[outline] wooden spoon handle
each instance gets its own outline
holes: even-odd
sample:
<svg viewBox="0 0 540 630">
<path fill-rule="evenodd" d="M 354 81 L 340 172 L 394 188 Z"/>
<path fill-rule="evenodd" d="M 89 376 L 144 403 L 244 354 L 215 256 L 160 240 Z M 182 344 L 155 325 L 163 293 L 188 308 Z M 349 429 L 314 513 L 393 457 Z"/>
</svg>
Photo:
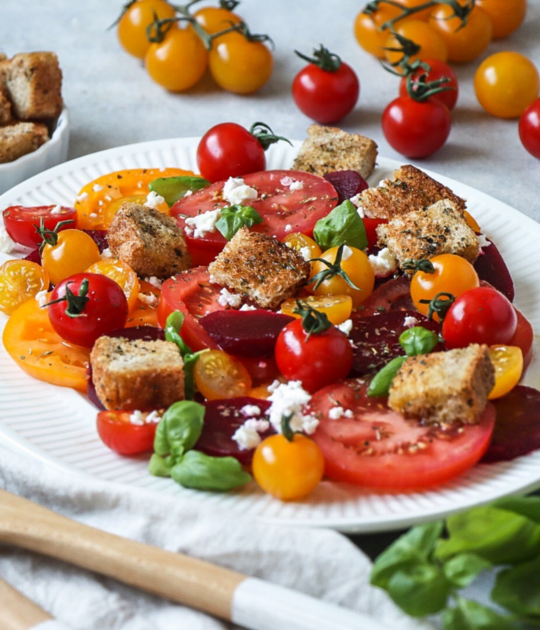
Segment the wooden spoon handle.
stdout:
<svg viewBox="0 0 540 630">
<path fill-rule="evenodd" d="M 0 579 L 0 598 L 1 626 L 2 630 L 29 630 L 42 623 L 53 618 L 37 605 L 7 583 Z"/>
</svg>

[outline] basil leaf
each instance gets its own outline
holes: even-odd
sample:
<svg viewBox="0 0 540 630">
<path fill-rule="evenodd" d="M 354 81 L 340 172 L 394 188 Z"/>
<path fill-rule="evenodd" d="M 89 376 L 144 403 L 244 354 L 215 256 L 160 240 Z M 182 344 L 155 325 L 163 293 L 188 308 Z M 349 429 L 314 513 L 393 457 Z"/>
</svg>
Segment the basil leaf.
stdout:
<svg viewBox="0 0 540 630">
<path fill-rule="evenodd" d="M 181 311 L 175 311 L 167 317 L 165 331 L 165 340 L 175 343 L 178 347 L 184 361 L 184 382 L 185 398 L 189 400 L 193 399 L 195 391 L 194 378 L 193 372 L 195 364 L 201 353 L 207 351 L 205 350 L 199 352 L 193 353 L 191 349 L 184 341 L 180 334 L 180 331 L 183 325 L 185 317 Z"/>
<path fill-rule="evenodd" d="M 440 567 L 434 564 L 425 563 L 406 566 L 392 575 L 388 583 L 387 592 L 396 604 L 408 614 L 414 617 L 422 617 L 429 614 L 434 614 L 442 610 L 445 606 L 452 588 Z"/>
<path fill-rule="evenodd" d="M 154 453 L 151 457 L 148 468 L 150 473 L 155 476 L 164 477 L 170 477 L 171 473 L 172 465 L 168 459 Z"/>
<path fill-rule="evenodd" d="M 389 392 L 392 382 L 397 373 L 403 364 L 407 360 L 407 356 L 396 357 L 380 370 L 373 378 L 368 388 L 367 395 L 373 397 L 387 396 Z"/>
<path fill-rule="evenodd" d="M 356 206 L 348 200 L 347 200 L 335 208 L 325 217 L 316 223 L 313 234 L 315 240 L 320 247 L 324 250 L 344 244 L 348 246 L 360 249 L 365 249 L 368 245 L 365 227 L 363 222 L 358 213 Z"/>
<path fill-rule="evenodd" d="M 438 335 L 431 331 L 421 326 L 415 326 L 403 332 L 398 339 L 406 354 L 410 357 L 429 353 L 436 347 L 439 342 Z"/>
<path fill-rule="evenodd" d="M 193 447 L 199 438 L 202 430 L 205 411 L 205 406 L 192 401 L 184 400 L 175 403 L 168 408 L 157 427 L 154 443 L 154 451 L 158 456 L 172 455 L 175 462 L 182 459 L 184 453 Z"/>
<path fill-rule="evenodd" d="M 474 601 L 467 600 L 459 597 L 457 607 L 445 610 L 442 616 L 443 626 L 445 630 L 516 630 L 516 621 L 507 617 L 502 616 L 494 611 Z"/>
<path fill-rule="evenodd" d="M 159 178 L 151 182 L 149 186 L 150 191 L 153 191 L 162 196 L 165 200 L 169 207 L 185 196 L 188 191 L 196 191 L 210 185 L 210 182 L 201 177 L 189 176 L 175 176 L 171 177 Z"/>
<path fill-rule="evenodd" d="M 540 573 L 540 556 L 531 561 L 523 563 L 501 572 L 497 576 L 495 584 L 491 594 L 493 601 L 511 611 L 520 615 L 540 616 L 540 590 L 538 584 L 538 577 Z"/>
<path fill-rule="evenodd" d="M 231 240 L 238 231 L 243 227 L 249 228 L 256 224 L 262 223 L 263 219 L 259 213 L 251 206 L 244 206 L 240 204 L 235 205 L 221 209 L 221 215 L 215 224 L 216 229 L 228 240 Z"/>
<path fill-rule="evenodd" d="M 540 497 L 534 496 L 519 497 L 515 496 L 511 496 L 495 501 L 492 505 L 495 507 L 524 516 L 535 523 L 540 524 Z"/>
<path fill-rule="evenodd" d="M 467 586 L 484 570 L 491 568 L 492 564 L 488 561 L 473 553 L 465 553 L 453 557 L 445 563 L 443 568 L 446 578 L 454 585 L 459 588 L 463 588 Z"/>
<path fill-rule="evenodd" d="M 212 457 L 198 451 L 192 450 L 187 452 L 180 462 L 174 466 L 170 474 L 176 482 L 185 487 L 201 490 L 216 491 L 227 491 L 250 482 L 251 477 L 242 467 L 238 460 L 232 457 Z"/>
</svg>

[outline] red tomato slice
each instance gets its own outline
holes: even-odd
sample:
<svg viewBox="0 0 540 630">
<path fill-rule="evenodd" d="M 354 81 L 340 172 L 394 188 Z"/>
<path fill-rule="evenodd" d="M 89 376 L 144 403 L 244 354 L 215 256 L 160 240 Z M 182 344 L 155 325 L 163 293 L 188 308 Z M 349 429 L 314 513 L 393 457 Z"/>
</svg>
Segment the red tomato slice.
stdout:
<svg viewBox="0 0 540 630">
<path fill-rule="evenodd" d="M 27 247 L 34 248 L 42 243 L 43 239 L 38 233 L 36 229 L 42 220 L 45 228 L 49 230 L 54 230 L 58 223 L 65 221 L 72 221 L 60 227 L 58 231 L 66 229 L 72 229 L 77 227 L 77 213 L 74 208 L 50 205 L 51 206 L 37 206 L 33 207 L 15 206 L 10 206 L 3 211 L 3 216 L 5 228 L 9 236 L 16 242 Z"/>
<path fill-rule="evenodd" d="M 313 437 L 323 452 L 326 463 L 325 473 L 330 479 L 348 482 L 368 488 L 388 492 L 408 492 L 422 490 L 439 485 L 463 473 L 477 462 L 487 450 L 495 422 L 495 409 L 489 402 L 477 425 L 458 425 L 451 429 L 444 430 L 437 426 L 422 426 L 389 409 L 384 399 L 367 398 L 367 380 L 355 379 L 332 385 L 321 390 L 314 395 L 310 404 L 311 409 L 320 419 L 320 423 Z M 353 412 L 353 418 L 329 419 L 328 411 L 338 405 Z"/>
<path fill-rule="evenodd" d="M 196 267 L 176 275 L 163 283 L 157 314 L 159 324 L 163 329 L 167 318 L 173 311 L 178 310 L 185 314 L 185 318 L 181 333 L 182 337 L 186 343 L 194 352 L 207 348 L 215 348 L 219 347 L 209 334 L 200 326 L 197 320 L 210 312 L 226 309 L 217 301 L 221 288 L 218 284 L 210 284 L 209 275 L 206 267 Z"/>
<path fill-rule="evenodd" d="M 322 177 L 301 171 L 275 170 L 258 172 L 243 176 L 245 184 L 256 189 L 258 193 L 258 199 L 244 201 L 242 205 L 251 205 L 263 218 L 263 223 L 255 226 L 251 230 L 270 234 L 281 240 L 288 233 L 300 232 L 312 236 L 315 223 L 329 213 L 337 204 L 338 196 L 333 186 Z M 223 182 L 217 182 L 210 186 L 180 200 L 171 209 L 171 216 L 177 217 L 180 227 L 185 228 L 185 217 L 195 217 L 201 213 L 232 205 L 222 198 Z M 207 263 L 214 259 L 209 256 L 218 254 L 228 241 L 217 231 L 202 239 L 188 238 L 188 248 L 192 257 L 195 261 Z M 302 183 L 303 187 L 295 191 L 280 183 L 286 177 Z"/>
<path fill-rule="evenodd" d="M 154 422 L 150 422 L 142 424 L 133 424 L 130 420 L 131 411 L 102 411 L 98 413 L 97 420 L 97 430 L 101 439 L 107 447 L 116 452 L 123 455 L 132 455 L 145 452 L 152 451 L 157 424 Z M 143 412 L 143 416 L 145 419 L 149 412 Z"/>
<path fill-rule="evenodd" d="M 403 276 L 385 282 L 374 290 L 372 294 L 363 302 L 353 317 L 365 317 L 395 310 L 404 311 L 416 311 L 410 295 L 410 280 Z"/>
</svg>

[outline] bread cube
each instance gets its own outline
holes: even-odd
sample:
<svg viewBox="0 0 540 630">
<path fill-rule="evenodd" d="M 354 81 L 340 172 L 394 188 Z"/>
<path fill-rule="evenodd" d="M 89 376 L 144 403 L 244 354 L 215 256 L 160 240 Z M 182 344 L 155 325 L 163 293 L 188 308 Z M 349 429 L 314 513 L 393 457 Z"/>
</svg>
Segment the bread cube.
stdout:
<svg viewBox="0 0 540 630">
<path fill-rule="evenodd" d="M 47 128 L 44 124 L 38 123 L 21 122 L 7 126 L 0 127 L 0 163 L 5 163 L 10 162 L 36 150 L 43 144 L 49 140 L 49 136 Z"/>
</svg>

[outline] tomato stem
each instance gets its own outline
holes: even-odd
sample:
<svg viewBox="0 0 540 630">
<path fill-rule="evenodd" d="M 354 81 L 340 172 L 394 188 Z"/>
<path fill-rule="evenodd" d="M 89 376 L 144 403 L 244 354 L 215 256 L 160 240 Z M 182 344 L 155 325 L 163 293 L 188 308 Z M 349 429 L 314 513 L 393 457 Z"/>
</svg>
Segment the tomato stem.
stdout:
<svg viewBox="0 0 540 630">
<path fill-rule="evenodd" d="M 345 243 L 339 246 L 334 263 L 331 263 L 322 258 L 314 258 L 309 262 L 317 261 L 322 263 L 329 268 L 321 271 L 311 278 L 308 284 L 315 283 L 313 289 L 315 290 L 319 287 L 321 283 L 334 277 L 339 276 L 352 288 L 356 290 L 361 290 L 360 288 L 353 284 L 346 272 L 342 269 L 341 264 Z"/>
<path fill-rule="evenodd" d="M 46 244 L 52 245 L 52 247 L 56 246 L 58 239 L 58 232 L 61 226 L 71 223 L 75 223 L 72 219 L 68 219 L 57 223 L 53 230 L 51 230 L 45 227 L 43 218 L 41 218 L 39 228 L 36 224 L 35 228 L 37 232 L 43 240 L 39 247 L 39 253 L 41 254 Z"/>
<path fill-rule="evenodd" d="M 292 143 L 285 137 L 275 135 L 270 126 L 262 122 L 255 122 L 250 128 L 249 133 L 257 139 L 265 151 L 267 150 L 269 146 L 281 140 L 287 142 L 292 146 Z"/>
<path fill-rule="evenodd" d="M 220 8 L 222 8 L 229 11 L 233 11 L 240 3 L 239 1 L 235 0 L 220 0 L 219 3 Z"/>
<path fill-rule="evenodd" d="M 295 433 L 291 428 L 290 423 L 293 417 L 294 413 L 290 413 L 282 416 L 281 424 L 281 428 L 283 436 L 288 440 L 286 441 L 293 442 Z"/>
<path fill-rule="evenodd" d="M 428 319 L 432 321 L 434 314 L 437 314 L 441 322 L 443 321 L 448 311 L 456 299 L 453 294 L 446 292 L 440 292 L 431 300 L 425 299 L 420 301 L 419 303 L 428 304 Z"/>
<path fill-rule="evenodd" d="M 459 30 L 467 24 L 467 18 L 475 6 L 476 0 L 467 0 L 465 4 L 461 5 L 458 0 L 428 0 L 423 4 L 412 7 L 406 7 L 394 0 L 371 0 L 365 7 L 363 12 L 371 17 L 379 10 L 381 4 L 385 4 L 400 9 L 401 13 L 380 25 L 380 30 L 389 30 L 394 32 L 394 25 L 399 21 L 405 18 L 440 4 L 445 4 L 451 7 L 454 12 L 446 19 L 450 19 L 455 16 L 461 20 L 461 24 L 457 30 Z"/>
<path fill-rule="evenodd" d="M 78 294 L 74 294 L 69 287 L 70 281 L 66 285 L 66 291 L 65 296 L 52 301 L 46 304 L 47 307 L 53 304 L 65 301 L 68 303 L 64 313 L 70 318 L 85 317 L 87 316 L 83 312 L 90 298 L 88 296 L 89 286 L 89 282 L 86 277 L 81 283 Z"/>
<path fill-rule="evenodd" d="M 407 259 L 402 263 L 401 268 L 404 270 L 416 272 L 421 271 L 425 273 L 432 274 L 436 271 L 434 266 L 430 260 L 424 259 L 417 260 L 415 259 Z"/>
<path fill-rule="evenodd" d="M 307 302 L 296 299 L 297 306 L 293 309 L 293 313 L 300 315 L 302 319 L 302 328 L 308 333 L 304 342 L 306 343 L 312 334 L 319 334 L 329 329 L 332 325 L 325 313 L 318 311 L 312 307 Z"/>
<path fill-rule="evenodd" d="M 116 19 L 106 30 L 110 30 L 119 24 L 120 21 L 124 15 L 128 10 L 131 6 L 137 2 L 137 0 L 130 0 L 122 7 L 122 11 L 121 12 Z"/>
<path fill-rule="evenodd" d="M 294 51 L 297 56 L 306 61 L 320 68 L 321 70 L 332 73 L 338 71 L 342 63 L 340 57 L 336 54 L 332 53 L 321 44 L 319 49 L 314 49 L 313 56 L 311 58 L 296 50 Z"/>
</svg>

